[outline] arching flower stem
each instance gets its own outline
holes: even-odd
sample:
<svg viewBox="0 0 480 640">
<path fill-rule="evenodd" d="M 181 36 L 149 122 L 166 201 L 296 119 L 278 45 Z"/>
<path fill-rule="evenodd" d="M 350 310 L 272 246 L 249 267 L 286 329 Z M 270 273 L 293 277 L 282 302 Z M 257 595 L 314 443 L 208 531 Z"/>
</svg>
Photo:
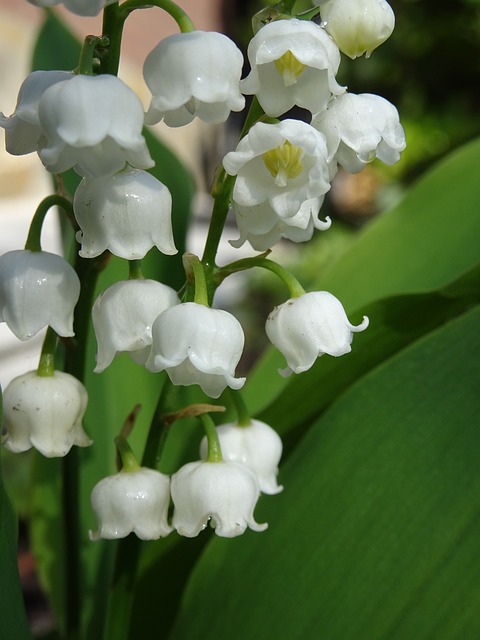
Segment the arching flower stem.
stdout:
<svg viewBox="0 0 480 640">
<path fill-rule="evenodd" d="M 223 458 L 219 438 L 215 426 L 215 424 L 212 419 L 208 414 L 202 414 L 199 418 L 204 428 L 208 445 L 207 461 L 211 463 L 223 462 Z"/>
<path fill-rule="evenodd" d="M 279 264 L 264 257 L 259 257 L 247 258 L 236 261 L 218 269 L 215 275 L 218 284 L 220 284 L 225 278 L 234 273 L 256 267 L 267 269 L 273 273 L 285 284 L 289 291 L 291 299 L 305 294 L 305 291 L 296 278 L 287 270 Z"/>
<path fill-rule="evenodd" d="M 64 211 L 71 223 L 76 229 L 76 224 L 74 220 L 72 203 L 64 197 L 57 194 L 53 194 L 43 199 L 38 206 L 32 219 L 25 245 L 25 250 L 41 252 L 41 233 L 44 220 L 50 208 L 57 206 Z"/>
<path fill-rule="evenodd" d="M 164 10 L 173 18 L 178 25 L 181 32 L 184 33 L 192 32 L 196 30 L 196 28 L 193 22 L 184 10 L 171 0 L 148 0 L 148 3 L 143 0 L 127 0 L 119 9 L 126 18 L 133 10 L 135 10 L 154 6 Z"/>
<path fill-rule="evenodd" d="M 237 425 L 240 427 L 247 427 L 251 425 L 252 421 L 249 412 L 240 392 L 229 388 L 229 394 L 236 411 L 237 415 Z"/>
</svg>

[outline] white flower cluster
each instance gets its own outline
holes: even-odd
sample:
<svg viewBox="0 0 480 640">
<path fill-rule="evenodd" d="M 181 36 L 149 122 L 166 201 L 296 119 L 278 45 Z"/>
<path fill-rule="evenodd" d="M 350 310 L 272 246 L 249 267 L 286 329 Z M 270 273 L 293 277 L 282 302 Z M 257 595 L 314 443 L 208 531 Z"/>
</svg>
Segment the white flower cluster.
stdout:
<svg viewBox="0 0 480 640">
<path fill-rule="evenodd" d="M 128 261 L 139 261 L 154 247 L 168 256 L 176 253 L 171 220 L 172 199 L 168 188 L 147 171 L 154 164 L 142 133 L 143 125 L 163 121 L 171 127 L 183 126 L 197 117 L 208 123 L 224 123 L 232 111 L 242 111 L 246 95 L 255 95 L 268 120 L 256 122 L 223 161 L 224 172 L 236 179 L 230 199 L 240 236 L 231 243 L 237 248 L 248 241 L 255 251 L 267 251 L 283 237 L 295 242 L 309 241 L 316 229 L 327 231 L 332 221 L 319 219 L 319 211 L 339 166 L 354 173 L 376 158 L 390 165 L 398 161 L 406 142 L 396 108 L 379 95 L 349 93 L 336 80 L 342 51 L 351 57 L 370 53 L 390 35 L 394 23 L 392 10 L 384 0 L 328 0 L 320 5 L 321 26 L 307 20 L 279 19 L 266 24 L 256 33 L 247 49 L 251 72 L 242 80 L 243 56 L 234 43 L 222 34 L 194 30 L 164 38 L 145 59 L 144 78 L 153 96 L 146 114 L 138 97 L 121 79 L 109 74 L 87 75 L 58 71 L 37 71 L 29 75 L 20 89 L 16 109 L 9 118 L 0 113 L 0 125 L 5 129 L 7 150 L 15 156 L 36 152 L 47 170 L 57 174 L 73 168 L 82 178 L 72 201 L 81 258 L 95 259 L 107 251 Z M 276 481 L 282 442 L 269 426 L 254 420 L 247 426 L 228 424 L 217 428 L 225 461 L 202 460 L 185 465 L 170 479 L 151 469 L 125 470 L 98 483 L 91 498 L 100 525 L 91 538 L 117 538 L 134 531 L 140 538 L 158 538 L 175 529 L 182 535 L 195 536 L 210 523 L 218 535 L 230 537 L 243 533 L 247 526 L 258 531 L 267 527 L 256 523 L 252 514 L 260 492 L 272 494 L 281 490 Z M 218 398 L 227 387 L 239 391 L 246 379 L 234 376 L 245 342 L 242 326 L 232 314 L 191 297 L 181 300 L 173 289 L 155 280 L 131 279 L 114 283 L 96 299 L 91 313 L 98 347 L 95 372 L 106 370 L 118 353 L 127 352 L 140 365 L 153 372 L 165 371 L 174 385 L 198 385 L 210 398 Z M 74 269 L 62 257 L 28 248 L 0 256 L 0 316 L 20 340 L 27 340 L 48 325 L 60 336 L 73 337 L 73 314 L 81 286 Z M 5 446 L 16 452 L 35 447 L 47 456 L 64 456 L 72 446 L 91 444 L 81 425 L 87 393 L 77 380 L 59 372 L 43 376 L 40 370 L 15 379 L 5 391 Z M 286 375 L 307 371 L 322 354 L 337 356 L 350 352 L 353 334 L 367 329 L 367 317 L 357 326 L 350 323 L 339 300 L 326 291 L 293 296 L 268 315 L 266 335 L 287 361 Z M 63 0 L 66 8 L 81 16 L 96 15 L 112 0 Z M 289 110 L 297 105 L 312 114 L 308 123 L 288 117 Z M 38 6 L 60 5 L 60 0 L 29 0 Z M 175 507 L 170 525 L 167 518 L 170 495 Z M 203 442 L 200 455 L 205 459 L 207 446 Z"/>
<path fill-rule="evenodd" d="M 243 534 L 247 527 L 255 531 L 264 531 L 268 525 L 256 523 L 253 513 L 260 493 L 273 494 L 280 492 L 283 488 L 277 484 L 278 465 L 282 451 L 281 439 L 269 425 L 253 419 L 248 425 L 244 426 L 234 423 L 220 425 L 217 430 L 224 458 L 221 462 L 208 462 L 206 440 L 202 441 L 200 449 L 202 460 L 185 464 L 171 478 L 157 471 L 144 467 L 133 470 L 122 470 L 116 474 L 103 479 L 94 487 L 91 496 L 91 503 L 99 524 L 98 531 L 89 533 L 91 540 L 121 538 L 132 532 L 142 539 L 156 539 L 167 535 L 175 529 L 182 536 L 195 537 L 210 524 L 218 536 L 230 538 Z M 171 497 L 174 507 L 171 525 L 168 521 L 168 509 Z"/>
</svg>

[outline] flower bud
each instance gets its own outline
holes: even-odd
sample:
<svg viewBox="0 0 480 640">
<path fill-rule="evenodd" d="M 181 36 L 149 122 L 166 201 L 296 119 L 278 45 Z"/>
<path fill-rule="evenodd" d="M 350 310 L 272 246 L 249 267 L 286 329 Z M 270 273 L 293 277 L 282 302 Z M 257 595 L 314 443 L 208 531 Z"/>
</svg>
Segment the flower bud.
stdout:
<svg viewBox="0 0 480 640">
<path fill-rule="evenodd" d="M 103 8 L 116 1 L 117 0 L 27 0 L 32 4 L 39 7 L 49 7 L 64 3 L 65 8 L 77 15 L 85 17 L 98 15 Z"/>
<path fill-rule="evenodd" d="M 237 390 L 245 384 L 245 378 L 235 378 L 234 373 L 243 351 L 244 341 L 244 334 L 241 326 L 234 316 L 224 310 L 214 309 L 192 302 L 186 302 L 172 307 L 162 312 L 155 321 L 152 328 L 152 349 L 145 366 L 150 370 L 156 372 L 166 370 L 173 384 L 186 386 L 198 384 L 207 395 L 213 398 L 218 398 L 227 386 Z"/>
<path fill-rule="evenodd" d="M 39 150 L 41 144 L 43 133 L 38 114 L 38 104 L 43 94 L 48 88 L 57 83 L 72 79 L 75 75 L 66 71 L 40 71 L 33 71 L 24 81 L 20 88 L 15 111 L 9 118 L 0 113 L 0 126 L 5 129 L 6 148 L 7 152 L 13 155 L 23 155 Z"/>
<path fill-rule="evenodd" d="M 58 335 L 65 337 L 73 336 L 73 312 L 80 293 L 80 282 L 75 271 L 61 256 L 43 251 L 15 250 L 0 256 L 0 322 L 4 321 L 19 339 L 25 341 L 32 337 L 47 325 L 51 326 Z"/>
<path fill-rule="evenodd" d="M 38 154 L 49 172 L 61 173 L 73 167 L 80 175 L 97 177 L 111 175 L 124 168 L 126 163 L 141 169 L 147 169 L 154 165 L 142 133 L 144 117 L 143 107 L 137 96 L 125 83 L 115 76 L 106 74 L 96 76 L 78 75 L 67 82 L 57 83 L 45 91 L 39 103 L 39 118 L 46 140 Z"/>
<path fill-rule="evenodd" d="M 152 343 L 152 325 L 161 312 L 170 307 L 180 303 L 176 292 L 171 288 L 155 280 L 130 280 L 117 282 L 106 289 L 96 300 L 92 309 L 92 317 L 97 343 L 97 363 L 95 371 L 100 372 L 109 366 L 116 354 L 120 352 L 129 352 L 136 362 L 144 364 L 150 352 L 150 347 Z"/>
<path fill-rule="evenodd" d="M 122 471 L 101 480 L 94 488 L 91 495 L 91 504 L 97 518 L 99 527 L 97 531 L 89 533 L 91 540 L 124 538 L 133 532 L 142 540 L 155 540 L 168 535 L 173 529 L 168 523 L 167 519 L 170 494 L 170 481 L 169 477 L 155 470 L 143 467 L 133 471 Z"/>
<path fill-rule="evenodd" d="M 187 124 L 197 117 L 208 123 L 218 123 L 225 122 L 231 111 L 241 111 L 246 103 L 240 92 L 239 85 L 243 63 L 243 56 L 231 39 L 217 32 L 192 31 L 194 32 L 174 34 L 164 39 L 150 52 L 145 61 L 143 70 L 145 81 L 152 94 L 152 101 L 145 120 L 147 124 L 155 124 L 162 120 L 169 126 L 176 127 Z"/>
<path fill-rule="evenodd" d="M 399 115 L 395 106 L 382 97 L 371 94 L 355 94 L 347 93 L 332 100 L 325 111 L 316 115 L 312 121 L 312 125 L 326 136 L 329 162 L 337 162 L 347 171 L 353 173 L 360 171 L 368 163 L 376 158 L 391 166 L 398 161 L 406 145 L 404 130 L 399 120 Z"/>
<path fill-rule="evenodd" d="M 177 253 L 172 235 L 171 213 L 172 199 L 168 188 L 148 172 L 129 167 L 113 175 L 99 178 L 85 177 L 76 190 L 73 204 L 75 216 L 81 230 L 77 235 L 77 239 L 81 244 L 80 257 L 93 258 L 108 250 L 115 255 L 129 260 L 142 259 L 154 245 L 163 253 L 169 255 Z"/>
<path fill-rule="evenodd" d="M 287 361 L 288 367 L 281 373 L 288 376 L 292 371 L 298 374 L 311 368 L 317 358 L 325 353 L 337 357 L 350 352 L 353 333 L 360 332 L 368 327 L 369 322 L 366 315 L 360 325 L 355 326 L 350 323 L 342 305 L 338 299 L 327 291 L 311 292 L 289 300 L 275 308 L 268 317 L 266 323 L 266 332 L 269 339 L 278 350 L 283 354 Z"/>
<path fill-rule="evenodd" d="M 204 462 L 198 461 L 185 464 L 171 479 L 171 495 L 175 507 L 172 524 L 179 534 L 188 537 L 195 537 L 210 524 L 218 536 L 231 538 L 243 534 L 248 527 L 255 531 L 264 531 L 268 524 L 259 524 L 254 520 L 253 512 L 260 493 L 256 479 L 252 471 L 244 465 L 236 462 Z"/>
<path fill-rule="evenodd" d="M 371 55 L 372 51 L 388 39 L 394 29 L 395 17 L 390 5 L 384 0 L 330 0 L 320 5 L 321 17 L 325 24 L 325 29 L 335 41 L 341 51 L 353 59 L 365 54 L 367 58 Z"/>
<path fill-rule="evenodd" d="M 74 445 L 82 447 L 89 446 L 92 442 L 83 430 L 82 421 L 86 409 L 88 398 L 86 389 L 74 376 L 57 370 L 50 376 L 39 376 L 36 371 L 31 371 L 12 380 L 4 391 L 4 418 L 6 433 L 2 438 L 4 446 L 12 452 L 23 452 L 33 447 L 47 457 L 64 457 Z"/>
<path fill-rule="evenodd" d="M 224 424 L 216 427 L 224 460 L 236 462 L 246 465 L 254 472 L 261 492 L 270 495 L 281 492 L 284 488 L 277 484 L 278 466 L 282 453 L 282 442 L 275 430 L 265 423 L 252 419 L 249 424 L 240 426 L 236 423 Z M 200 447 L 201 458 L 205 460 L 208 454 L 207 439 L 203 437 Z"/>
</svg>

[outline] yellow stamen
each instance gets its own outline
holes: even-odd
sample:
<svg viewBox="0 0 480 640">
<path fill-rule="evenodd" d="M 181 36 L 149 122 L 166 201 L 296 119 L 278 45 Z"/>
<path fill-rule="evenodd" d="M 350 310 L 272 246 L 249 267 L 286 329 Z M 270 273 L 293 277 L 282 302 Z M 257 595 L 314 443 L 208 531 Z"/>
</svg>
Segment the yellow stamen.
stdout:
<svg viewBox="0 0 480 640">
<path fill-rule="evenodd" d="M 287 50 L 280 58 L 274 61 L 275 66 L 278 72 L 283 76 L 284 84 L 286 87 L 296 84 L 298 78 L 304 70 L 306 65 L 305 65 L 298 60 L 290 50 Z"/>
<path fill-rule="evenodd" d="M 286 186 L 288 179 L 294 179 L 301 173 L 303 166 L 301 161 L 303 156 L 303 150 L 288 141 L 286 141 L 281 145 L 261 155 L 267 169 L 275 180 L 276 185 L 280 187 Z"/>
</svg>

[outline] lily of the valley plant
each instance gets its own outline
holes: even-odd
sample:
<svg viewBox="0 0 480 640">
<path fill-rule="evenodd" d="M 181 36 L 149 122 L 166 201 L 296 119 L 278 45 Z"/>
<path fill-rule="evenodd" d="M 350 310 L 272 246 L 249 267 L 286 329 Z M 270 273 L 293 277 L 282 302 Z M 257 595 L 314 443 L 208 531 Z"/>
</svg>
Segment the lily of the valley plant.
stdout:
<svg viewBox="0 0 480 640">
<path fill-rule="evenodd" d="M 64 524 L 70 531 L 76 521 L 71 508 L 79 499 L 70 492 L 83 485 L 81 464 L 69 452 L 72 447 L 103 447 L 102 457 L 115 461 L 115 446 L 83 421 L 87 403 L 85 380 L 114 371 L 121 353 L 128 353 L 137 368 L 158 381 L 159 398 L 149 433 L 134 433 L 136 445 L 129 443 L 136 412 L 116 428 L 117 468 L 91 485 L 92 525 L 85 553 L 99 541 L 136 536 L 142 540 L 202 536 L 205 529 L 227 538 L 266 530 L 267 524 L 255 512 L 260 494 L 280 494 L 282 443 L 274 427 L 252 417 L 241 395 L 248 374 L 236 373 L 249 333 L 229 310 L 219 308 L 216 291 L 230 275 L 258 267 L 269 271 L 285 284 L 285 300 L 266 317 L 266 336 L 287 361 L 283 375 L 299 375 L 328 358 L 343 356 L 355 348 L 354 334 L 368 329 L 368 317 L 348 318 L 340 300 L 328 291 L 306 291 L 284 266 L 266 256 L 283 238 L 300 246 L 319 231 L 327 235 L 333 221 L 320 211 L 339 167 L 354 173 L 376 158 L 390 165 L 397 161 L 406 144 L 396 108 L 379 95 L 351 93 L 336 79 L 342 56 L 370 55 L 393 31 L 393 10 L 382 0 L 329 0 L 298 19 L 293 0 L 277 4 L 253 36 L 247 52 L 250 69 L 242 80 L 243 55 L 233 41 L 221 33 L 198 31 L 188 15 L 170 0 L 64 0 L 28 0 L 37 7 L 63 6 L 78 17 L 104 14 L 104 34 L 87 37 L 75 70 L 35 71 L 21 85 L 14 114 L 0 116 L 0 124 L 5 130 L 7 151 L 17 156 L 35 152 L 52 177 L 53 193 L 38 205 L 25 246 L 0 256 L 0 318 L 20 340 L 27 340 L 48 326 L 38 368 L 16 378 L 4 390 L 4 446 L 16 453 L 33 447 L 48 458 L 64 456 L 64 496 L 70 507 Z M 212 186 L 213 206 L 203 256 L 183 255 L 184 285 L 177 286 L 142 272 L 142 260 L 160 252 L 167 266 L 182 245 L 173 230 L 171 190 L 150 172 L 155 162 L 144 135 L 144 126 L 161 122 L 179 128 L 196 119 L 218 125 L 245 108 L 246 96 L 254 96 L 238 141 L 218 163 Z M 142 72 L 151 97 L 147 107 L 117 75 L 122 28 L 131 12 L 150 7 L 165 10 L 176 22 L 180 32 L 161 40 L 146 58 Z M 55 204 L 73 227 L 71 261 L 41 250 L 41 231 L 46 213 Z M 185 417 L 203 427 L 205 435 L 199 450 L 200 435 L 182 462 L 168 445 L 170 427 L 179 432 Z M 251 255 L 220 266 L 217 253 L 229 210 L 239 230 L 228 239 L 233 247 L 250 244 Z M 128 617 L 134 597 L 114 584 L 102 626 L 114 628 L 113 616 Z M 77 638 L 79 615 L 73 614 L 80 595 L 67 576 L 65 638 Z M 108 273 L 111 256 L 125 266 L 123 275 L 93 296 L 99 272 Z M 127 565 L 134 585 L 137 572 L 136 554 L 120 544 L 116 562 L 117 572 Z M 66 196 L 61 175 L 71 169 L 77 176 L 75 192 Z M 78 581 L 82 563 L 76 558 L 65 564 L 67 572 L 74 564 Z M 289 114 L 292 107 L 301 107 L 306 118 L 300 121 Z M 89 333 L 96 338 L 96 356 L 87 350 Z M 143 439 L 144 457 L 137 461 L 132 450 L 136 448 Z M 230 417 L 219 420 L 217 412 L 226 408 Z"/>
</svg>

